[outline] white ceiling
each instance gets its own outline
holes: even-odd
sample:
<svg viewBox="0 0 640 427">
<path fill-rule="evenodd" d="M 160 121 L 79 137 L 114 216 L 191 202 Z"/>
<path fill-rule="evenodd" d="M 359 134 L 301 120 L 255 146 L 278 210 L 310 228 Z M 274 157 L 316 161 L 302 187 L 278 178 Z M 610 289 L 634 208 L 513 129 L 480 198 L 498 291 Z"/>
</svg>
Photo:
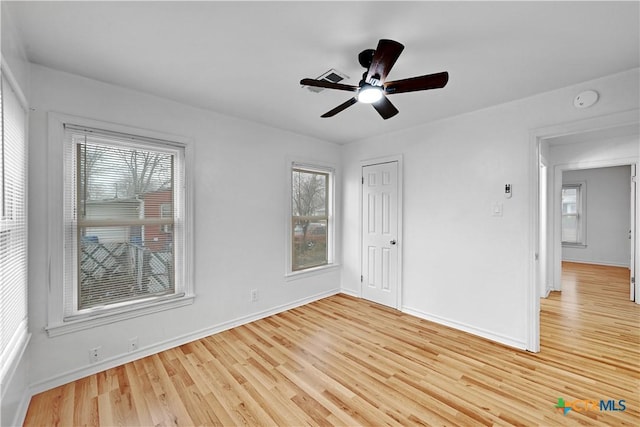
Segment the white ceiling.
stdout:
<svg viewBox="0 0 640 427">
<path fill-rule="evenodd" d="M 563 87 L 640 66 L 639 1 L 604 2 L 292 2 L 10 2 L 3 0 L 26 46 L 27 56 L 31 62 L 179 101 L 188 104 L 334 142 L 345 143 Z M 300 78 L 316 77 L 333 67 L 351 77 L 342 83 L 357 84 L 363 71 L 356 58 L 361 50 L 375 47 L 380 38 L 395 39 L 406 47 L 389 76 L 393 80 L 448 70 L 451 79 L 445 89 L 393 95 L 389 98 L 401 112 L 390 120 L 382 120 L 370 105 L 357 104 L 332 118 L 323 119 L 319 116 L 352 96 L 347 92 L 327 90 L 317 94 L 299 86 Z"/>
</svg>

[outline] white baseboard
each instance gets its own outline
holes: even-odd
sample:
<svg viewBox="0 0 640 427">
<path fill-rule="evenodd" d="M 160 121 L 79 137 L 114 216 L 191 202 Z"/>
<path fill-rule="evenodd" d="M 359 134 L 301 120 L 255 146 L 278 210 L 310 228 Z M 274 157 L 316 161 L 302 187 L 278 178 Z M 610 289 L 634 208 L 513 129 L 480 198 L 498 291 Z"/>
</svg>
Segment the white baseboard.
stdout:
<svg viewBox="0 0 640 427">
<path fill-rule="evenodd" d="M 5 398 L 5 394 L 7 391 L 6 385 L 12 383 L 15 374 L 20 364 L 24 359 L 25 353 L 31 338 L 31 335 L 25 327 L 23 333 L 16 339 L 14 347 L 5 364 L 0 367 L 0 383 L 3 386 L 0 390 L 0 403 Z"/>
<path fill-rule="evenodd" d="M 600 265 L 604 266 L 619 267 L 629 268 L 629 264 L 627 263 L 622 263 L 603 261 L 587 261 L 583 260 L 565 259 L 563 257 L 562 262 L 567 262 L 583 264 Z"/>
<path fill-rule="evenodd" d="M 23 393 L 16 411 L 12 426 L 22 426 L 26 417 L 27 412 L 32 396 L 37 393 L 32 393 L 31 389 L 26 389 Z"/>
<path fill-rule="evenodd" d="M 358 291 L 353 290 L 349 289 L 341 288 L 340 292 L 347 295 L 357 298 L 360 298 Z"/>
<path fill-rule="evenodd" d="M 431 314 L 415 309 L 409 307 L 403 306 L 401 311 L 414 316 L 465 332 L 518 349 L 523 350 L 527 350 L 526 342 L 514 339 L 510 337 L 463 323 Z"/>
<path fill-rule="evenodd" d="M 30 391 L 32 395 L 60 386 L 87 376 L 95 374 L 121 365 L 145 357 L 203 338 L 239 326 L 316 301 L 340 293 L 340 289 L 334 289 L 265 310 L 215 325 L 142 348 L 136 351 L 112 357 L 88 366 L 84 366 L 33 384 Z"/>
<path fill-rule="evenodd" d="M 30 341 L 31 334 L 27 332 L 20 338 L 15 351 L 12 355 L 6 366 L 2 366 L 3 376 L 0 380 L 0 424 L 2 424 L 2 412 L 4 406 L 5 418 L 12 417 L 11 425 L 14 426 L 22 425 L 32 396 L 28 387 L 26 378 L 22 379 L 18 379 L 19 385 L 15 384 L 15 377 L 17 372 L 22 371 L 25 376 L 28 371 L 28 363 L 25 358 L 26 350 Z M 11 411 L 7 417 L 7 405 Z M 17 403 L 17 405 L 11 403 L 7 404 L 7 401 Z"/>
</svg>

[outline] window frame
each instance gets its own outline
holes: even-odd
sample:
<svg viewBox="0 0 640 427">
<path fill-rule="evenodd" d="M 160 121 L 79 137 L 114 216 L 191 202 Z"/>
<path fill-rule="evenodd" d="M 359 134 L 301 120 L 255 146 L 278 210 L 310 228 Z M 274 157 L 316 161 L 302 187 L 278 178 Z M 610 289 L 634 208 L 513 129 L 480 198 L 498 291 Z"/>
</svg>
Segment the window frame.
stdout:
<svg viewBox="0 0 640 427">
<path fill-rule="evenodd" d="M 586 219 L 586 182 L 581 181 L 579 182 L 563 182 L 561 187 L 560 200 L 560 227 L 561 243 L 563 247 L 583 248 L 587 247 Z M 562 241 L 562 229 L 563 219 L 567 216 L 576 216 L 577 220 L 577 225 L 576 229 L 577 235 L 576 241 Z M 577 189 L 576 213 L 566 214 L 563 212 L 562 193 L 566 189 Z"/>
<path fill-rule="evenodd" d="M 190 138 L 105 122 L 97 120 L 51 112 L 49 116 L 48 136 L 49 150 L 48 156 L 49 176 L 47 202 L 49 214 L 48 257 L 49 263 L 48 292 L 48 320 L 45 329 L 49 336 L 55 336 L 153 313 L 192 304 L 195 298 L 193 270 L 193 159 L 193 144 Z M 65 174 L 69 168 L 65 151 L 65 125 L 79 128 L 98 129 L 107 133 L 134 136 L 146 141 L 157 141 L 158 146 L 173 147 L 184 154 L 181 160 L 182 188 L 177 188 L 175 192 L 180 192 L 180 219 L 182 223 L 181 274 L 175 276 L 176 291 L 170 295 L 151 297 L 124 303 L 116 303 L 103 307 L 90 308 L 71 315 L 65 307 L 69 299 L 76 297 L 69 294 L 69 287 L 65 280 L 66 271 L 65 264 Z"/>
<path fill-rule="evenodd" d="M 288 161 L 287 174 L 287 184 L 286 193 L 287 201 L 286 230 L 286 237 L 285 278 L 292 279 L 312 275 L 336 268 L 338 266 L 335 259 L 335 232 L 336 228 L 335 209 L 335 193 L 336 171 L 335 166 L 316 162 Z M 294 220 L 293 209 L 293 196 L 292 192 L 293 182 L 293 174 L 294 170 L 298 170 L 327 175 L 328 182 L 326 186 L 326 210 L 325 215 L 316 217 L 327 221 L 327 263 L 294 270 L 293 265 L 294 238 L 293 225 Z"/>
</svg>

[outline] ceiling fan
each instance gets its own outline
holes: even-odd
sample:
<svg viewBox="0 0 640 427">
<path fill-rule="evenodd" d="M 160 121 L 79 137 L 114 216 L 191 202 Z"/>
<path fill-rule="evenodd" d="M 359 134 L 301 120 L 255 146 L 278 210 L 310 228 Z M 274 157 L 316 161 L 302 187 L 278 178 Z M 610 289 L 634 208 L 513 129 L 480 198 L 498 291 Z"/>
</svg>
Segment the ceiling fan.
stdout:
<svg viewBox="0 0 640 427">
<path fill-rule="evenodd" d="M 300 80 L 301 85 L 355 92 L 355 96 L 331 110 L 321 116 L 325 118 L 333 116 L 358 102 L 371 104 L 384 120 L 392 117 L 399 112 L 385 95 L 441 88 L 448 83 L 448 72 L 443 72 L 387 82 L 386 78 L 404 48 L 402 44 L 393 40 L 381 39 L 376 49 L 367 49 L 361 52 L 358 57 L 360 65 L 367 69 L 363 74 L 362 79 L 357 86 L 307 78 Z"/>
</svg>

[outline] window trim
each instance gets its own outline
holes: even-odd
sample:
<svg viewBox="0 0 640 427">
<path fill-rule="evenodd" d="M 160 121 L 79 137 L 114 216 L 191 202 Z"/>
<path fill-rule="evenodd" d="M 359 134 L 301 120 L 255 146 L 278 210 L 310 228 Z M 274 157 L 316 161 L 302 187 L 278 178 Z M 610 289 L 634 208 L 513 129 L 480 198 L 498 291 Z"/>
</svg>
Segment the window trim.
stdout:
<svg viewBox="0 0 640 427">
<path fill-rule="evenodd" d="M 562 191 L 566 188 L 578 188 L 578 194 L 577 209 L 578 225 L 577 229 L 578 237 L 576 242 L 561 241 L 561 245 L 564 247 L 573 248 L 587 248 L 586 211 L 586 181 L 571 181 L 569 182 L 563 182 L 561 188 L 560 211 L 560 235 L 562 238 L 562 220 L 565 215 L 562 211 Z"/>
<path fill-rule="evenodd" d="M 287 163 L 287 184 L 286 188 L 287 206 L 285 226 L 285 278 L 288 280 L 319 274 L 329 270 L 335 269 L 340 266 L 336 263 L 335 249 L 336 225 L 335 204 L 336 168 L 332 165 L 320 162 L 313 162 L 289 160 Z M 327 200 L 327 263 L 322 265 L 295 270 L 292 269 L 293 257 L 293 241 L 292 220 L 293 216 L 292 183 L 292 173 L 294 169 L 299 169 L 307 171 L 320 173 L 328 175 Z"/>
<path fill-rule="evenodd" d="M 49 213 L 47 258 L 48 262 L 48 314 L 46 330 L 50 337 L 56 336 L 183 306 L 192 304 L 195 298 L 193 261 L 194 247 L 193 218 L 193 166 L 194 162 L 193 143 L 190 138 L 75 116 L 53 112 L 48 113 L 48 165 L 49 171 L 47 203 Z M 85 313 L 65 318 L 64 307 L 65 300 L 64 287 L 64 173 L 65 169 L 64 150 L 65 124 L 98 129 L 119 134 L 135 135 L 144 138 L 170 142 L 184 150 L 184 186 L 182 190 L 184 201 L 184 244 L 183 275 L 175 280 L 183 280 L 182 292 L 166 296 L 155 297 L 121 305 L 115 304 L 111 309 L 89 310 Z"/>
</svg>

